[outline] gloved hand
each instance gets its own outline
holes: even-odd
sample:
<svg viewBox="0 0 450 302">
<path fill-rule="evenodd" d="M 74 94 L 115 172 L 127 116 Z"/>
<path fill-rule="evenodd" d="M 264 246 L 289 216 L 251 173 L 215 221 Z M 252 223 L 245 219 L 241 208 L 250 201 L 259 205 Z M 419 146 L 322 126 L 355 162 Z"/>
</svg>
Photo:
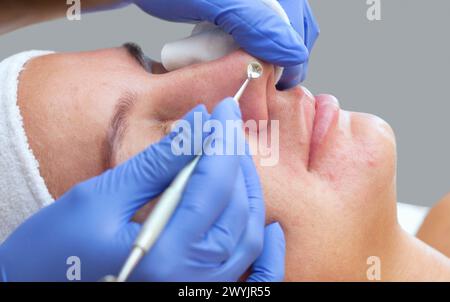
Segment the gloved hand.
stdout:
<svg viewBox="0 0 450 302">
<path fill-rule="evenodd" d="M 260 0 L 131 0 L 121 0 L 103 8 L 117 8 L 133 3 L 149 14 L 165 20 L 179 22 L 195 22 L 206 21 L 218 25 L 226 32 L 232 35 L 235 41 L 250 54 L 271 63 L 286 68 L 276 88 L 283 90 L 296 86 L 305 79 L 308 68 L 309 55 L 319 34 L 319 28 L 311 9 L 308 0 L 278 0 L 290 19 L 292 27 L 287 26 L 285 22 Z"/>
<path fill-rule="evenodd" d="M 305 30 L 298 30 L 303 27 L 303 23 L 298 23 L 296 28 L 298 33 L 291 27 L 287 26 L 285 22 L 261 1 L 247 0 L 133 0 L 134 3 L 147 13 L 162 19 L 179 22 L 191 22 L 208 21 L 219 26 L 233 37 L 238 44 L 250 54 L 273 64 L 285 67 L 296 65 L 306 62 L 308 57 L 308 52 L 301 35 Z M 295 20 L 300 22 L 299 18 L 310 14 L 304 13 L 305 5 L 305 0 L 293 0 L 289 2 L 299 3 L 298 8 L 291 5 L 296 10 Z"/>
<path fill-rule="evenodd" d="M 309 4 L 307 0 L 278 0 L 281 5 L 289 17 L 291 24 L 298 33 L 303 39 L 305 45 L 309 53 L 311 52 L 320 32 L 318 24 L 315 19 Z M 288 89 L 297 85 L 305 80 L 308 68 L 308 63 L 309 57 L 304 61 L 299 64 L 285 68 L 283 75 L 276 88 L 283 90 Z"/>
<path fill-rule="evenodd" d="M 265 227 L 264 245 L 262 253 L 253 265 L 251 274 L 247 280 L 249 282 L 279 282 L 284 279 L 285 269 L 285 237 L 282 229 L 278 223 L 274 223 Z"/>
<path fill-rule="evenodd" d="M 66 281 L 69 265 L 65 262 L 72 256 L 77 256 L 81 262 L 81 281 L 96 281 L 106 275 L 118 273 L 130 251 L 133 242 L 141 227 L 131 220 L 137 210 L 164 190 L 176 175 L 194 156 L 189 155 L 175 156 L 171 149 L 172 141 L 178 134 L 174 132 L 123 164 L 99 176 L 77 185 L 53 204 L 43 209 L 25 222 L 0 246 L 0 279 L 8 281 Z M 284 235 L 278 224 L 264 228 L 264 204 L 256 170 L 249 156 L 212 156 L 202 156 L 186 188 L 181 202 L 174 215 L 151 251 L 143 260 L 132 275 L 130 280 L 153 281 L 195 280 L 212 281 L 236 280 L 254 262 L 254 271 L 249 280 L 281 281 L 284 274 Z M 225 120 L 235 120 L 240 118 L 239 112 L 233 100 L 226 100 L 217 106 L 211 117 L 225 125 Z M 194 130 L 194 111 L 201 112 L 203 122 L 209 119 L 204 106 L 198 106 L 184 118 Z M 190 135 L 192 146 L 195 136 Z"/>
</svg>

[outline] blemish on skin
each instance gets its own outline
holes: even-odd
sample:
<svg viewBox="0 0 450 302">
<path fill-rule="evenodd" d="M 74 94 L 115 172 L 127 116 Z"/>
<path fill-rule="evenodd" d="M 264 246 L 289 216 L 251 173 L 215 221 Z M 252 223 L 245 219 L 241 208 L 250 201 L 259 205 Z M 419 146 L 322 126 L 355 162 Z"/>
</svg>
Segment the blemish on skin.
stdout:
<svg viewBox="0 0 450 302">
<path fill-rule="evenodd" d="M 163 136 L 165 136 L 169 134 L 171 132 L 172 128 L 177 121 L 169 120 L 165 120 L 167 121 L 159 121 L 159 123 L 158 125 Z"/>
<path fill-rule="evenodd" d="M 336 183 L 338 180 L 338 178 L 335 171 L 326 171 L 328 172 L 322 173 L 322 177 L 326 179 L 328 181 L 332 183 Z"/>
<path fill-rule="evenodd" d="M 367 162 L 368 166 L 372 168 L 374 168 L 378 166 L 377 161 L 372 158 L 369 157 L 368 161 Z"/>
</svg>

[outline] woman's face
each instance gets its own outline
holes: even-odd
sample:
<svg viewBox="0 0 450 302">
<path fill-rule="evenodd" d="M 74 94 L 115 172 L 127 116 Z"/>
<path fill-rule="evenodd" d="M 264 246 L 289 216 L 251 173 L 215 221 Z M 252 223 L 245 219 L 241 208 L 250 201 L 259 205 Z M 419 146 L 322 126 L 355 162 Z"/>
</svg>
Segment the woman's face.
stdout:
<svg viewBox="0 0 450 302">
<path fill-rule="evenodd" d="M 81 53 L 56 54 L 37 58 L 28 63 L 20 78 L 19 101 L 31 147 L 40 163 L 40 169 L 50 191 L 56 198 L 78 182 L 99 174 L 106 169 L 126 160 L 166 134 L 174 121 L 179 119 L 197 104 L 204 103 L 210 111 L 223 98 L 234 95 L 246 77 L 246 65 L 255 59 L 240 50 L 214 62 L 200 64 L 164 74 L 150 74 L 124 47 Z M 300 270 L 306 273 L 305 260 L 300 255 L 312 250 L 323 241 L 339 240 L 325 236 L 303 243 L 308 230 L 314 231 L 336 218 L 336 213 L 350 214 L 360 208 L 385 207 L 387 211 L 395 211 L 391 202 L 395 200 L 395 141 L 391 128 L 383 121 L 375 116 L 341 110 L 338 101 L 330 95 L 313 96 L 305 90 L 299 87 L 286 91 L 276 91 L 274 84 L 274 67 L 264 63 L 264 76 L 251 83 L 240 102 L 244 120 L 279 120 L 279 162 L 272 166 L 262 166 L 257 154 L 255 158 L 264 189 L 268 221 L 280 221 L 286 233 L 288 252 L 288 279 Z M 262 132 L 271 133 L 270 129 L 258 129 Z M 356 231 L 352 236 L 366 236 Z M 364 219 L 376 219 L 368 215 Z M 302 215 L 306 211 L 314 214 Z"/>
</svg>

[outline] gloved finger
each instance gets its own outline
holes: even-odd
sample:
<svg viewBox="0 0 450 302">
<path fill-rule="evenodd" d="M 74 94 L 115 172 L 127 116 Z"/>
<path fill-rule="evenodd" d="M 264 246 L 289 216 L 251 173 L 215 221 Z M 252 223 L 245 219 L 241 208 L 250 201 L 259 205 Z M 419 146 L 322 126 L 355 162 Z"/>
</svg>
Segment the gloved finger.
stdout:
<svg viewBox="0 0 450 302">
<path fill-rule="evenodd" d="M 301 37 L 292 27 L 287 25 L 274 11 L 261 1 L 235 0 L 209 0 L 207 5 L 200 8 L 206 10 L 202 12 L 210 22 L 216 24 L 233 36 L 234 40 L 249 53 L 254 56 L 276 65 L 285 67 L 299 64 L 305 62 L 308 57 L 308 52 Z"/>
<path fill-rule="evenodd" d="M 241 165 L 246 183 L 250 212 L 247 227 L 232 255 L 229 260 L 224 263 L 218 272 L 219 276 L 225 272 L 230 276 L 230 280 L 222 280 L 225 281 L 236 281 L 252 264 L 259 256 L 262 251 L 264 239 L 265 217 L 265 209 L 262 190 L 256 168 L 250 155 L 241 157 Z"/>
<path fill-rule="evenodd" d="M 313 14 L 308 1 L 286 0 L 278 0 L 288 14 L 292 25 L 294 28 L 300 35 L 303 39 L 309 53 L 311 52 L 320 32 L 318 24 Z M 292 88 L 305 80 L 308 69 L 308 65 L 309 57 L 303 64 L 299 64 L 285 68 L 285 69 L 281 78 L 277 85 L 277 89 L 284 90 Z"/>
<path fill-rule="evenodd" d="M 203 138 L 201 133 L 194 133 L 194 122 L 200 120 L 203 122 L 208 120 L 208 114 L 204 105 L 199 105 L 187 114 L 183 119 L 178 122 L 173 131 L 159 142 L 152 145 L 145 150 L 119 166 L 106 172 L 95 179 L 95 190 L 101 190 L 101 193 L 111 195 L 108 206 L 112 206 L 115 200 L 122 211 L 121 212 L 127 219 L 133 215 L 137 209 L 163 191 L 186 164 L 193 160 L 194 156 L 201 151 Z M 185 154 L 181 153 L 177 141 L 182 141 L 185 147 Z"/>
<path fill-rule="evenodd" d="M 287 90 L 299 84 L 304 80 L 305 76 L 306 75 L 304 65 L 306 62 L 304 64 L 300 64 L 295 66 L 285 68 L 284 70 L 281 78 L 275 87 L 279 90 Z"/>
<path fill-rule="evenodd" d="M 320 29 L 317 21 L 313 14 L 313 13 L 308 1 L 305 1 L 304 15 L 305 31 L 304 40 L 305 44 L 310 52 L 313 48 L 315 43 L 320 33 Z"/>
<path fill-rule="evenodd" d="M 305 0 L 278 0 L 278 1 L 283 8 L 284 10 L 287 14 L 289 18 L 290 22 L 292 26 L 295 30 L 302 38 L 305 36 L 304 17 L 304 4 Z"/>
<path fill-rule="evenodd" d="M 285 240 L 284 233 L 279 223 L 274 223 L 265 227 L 265 231 L 263 252 L 253 264 L 251 273 L 247 281 L 250 282 L 280 282 L 284 280 L 285 270 Z"/>
<path fill-rule="evenodd" d="M 239 156 L 233 155 L 205 155 L 201 158 L 188 183 L 185 190 L 180 204 L 169 226 L 172 227 L 174 232 L 182 232 L 187 240 L 197 239 L 200 234 L 205 234 L 222 213 L 225 208 L 229 205 L 231 198 L 240 163 Z M 240 121 L 241 117 L 239 109 L 234 100 L 230 98 L 225 100 L 218 104 L 211 115 L 210 120 L 216 122 L 216 128 L 213 135 L 214 139 L 212 146 L 219 147 L 215 150 L 219 152 L 227 149 L 227 143 L 237 143 L 228 141 L 224 132 L 227 121 Z M 212 151 L 210 148 L 208 152 Z"/>
<path fill-rule="evenodd" d="M 138 235 L 142 227 L 143 226 L 139 223 L 133 221 L 129 221 L 125 227 L 121 229 L 121 231 L 119 235 L 120 237 L 120 242 L 124 244 L 121 245 L 129 249 L 127 253 L 131 250 L 131 247 L 133 243 Z"/>
<path fill-rule="evenodd" d="M 242 234 L 247 226 L 249 214 L 249 209 L 247 195 L 247 191 L 245 185 L 245 181 L 241 169 L 239 169 L 230 203 L 226 208 L 223 213 L 213 225 L 201 241 L 195 243 L 191 246 L 196 250 L 196 255 L 202 255 L 200 261 L 205 261 L 209 263 L 221 263 L 227 260 L 232 254 L 241 237 Z"/>
</svg>

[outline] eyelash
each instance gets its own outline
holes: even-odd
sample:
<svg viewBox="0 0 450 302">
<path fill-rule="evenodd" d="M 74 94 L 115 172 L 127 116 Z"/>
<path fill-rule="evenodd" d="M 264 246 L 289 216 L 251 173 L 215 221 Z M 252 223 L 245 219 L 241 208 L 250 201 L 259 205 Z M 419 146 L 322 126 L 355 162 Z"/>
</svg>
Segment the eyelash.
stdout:
<svg viewBox="0 0 450 302">
<path fill-rule="evenodd" d="M 145 65 L 144 69 L 150 73 L 152 73 L 152 70 L 153 60 L 149 57 L 144 54 L 143 53 L 142 59 Z"/>
</svg>

